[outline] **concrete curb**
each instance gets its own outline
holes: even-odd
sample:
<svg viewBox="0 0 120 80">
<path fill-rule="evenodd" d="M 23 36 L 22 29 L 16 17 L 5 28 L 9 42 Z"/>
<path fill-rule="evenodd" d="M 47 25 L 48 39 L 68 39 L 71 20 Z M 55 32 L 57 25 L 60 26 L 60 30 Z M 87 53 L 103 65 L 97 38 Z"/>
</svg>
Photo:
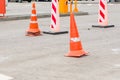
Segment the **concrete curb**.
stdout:
<svg viewBox="0 0 120 80">
<path fill-rule="evenodd" d="M 77 13 L 75 13 L 73 14 L 77 16 L 88 15 L 88 12 L 83 12 L 81 11 Z M 60 17 L 69 16 L 70 16 L 70 13 L 66 13 L 68 14 L 60 14 Z"/>
<path fill-rule="evenodd" d="M 12 15 L 10 16 L 0 17 L 0 22 L 5 21 L 19 20 L 30 19 L 30 15 Z M 37 14 L 37 18 L 46 18 L 51 17 L 51 14 L 47 13 L 40 13 L 42 14 Z M 77 16 L 88 15 L 88 12 L 77 12 L 79 13 L 75 13 L 73 14 Z M 60 14 L 60 18 L 61 17 L 69 16 L 71 14 L 69 13 L 65 14 Z"/>
</svg>

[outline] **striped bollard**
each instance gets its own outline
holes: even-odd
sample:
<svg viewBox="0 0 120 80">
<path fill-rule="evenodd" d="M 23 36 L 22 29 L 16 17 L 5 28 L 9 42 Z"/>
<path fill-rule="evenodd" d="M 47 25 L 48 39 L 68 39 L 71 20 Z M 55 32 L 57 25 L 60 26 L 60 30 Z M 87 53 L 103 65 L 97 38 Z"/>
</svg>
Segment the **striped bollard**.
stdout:
<svg viewBox="0 0 120 80">
<path fill-rule="evenodd" d="M 98 20 L 98 24 L 100 25 L 92 25 L 92 27 L 96 27 L 105 28 L 114 27 L 114 25 L 108 25 L 108 16 L 107 5 L 107 1 L 105 0 L 99 0 L 99 10 L 98 17 L 99 15 Z"/>
<path fill-rule="evenodd" d="M 57 32 L 59 31 L 59 17 L 58 4 L 58 0 L 52 0 L 51 11 L 51 23 L 50 27 L 52 31 Z"/>
<path fill-rule="evenodd" d="M 68 31 L 60 31 L 60 27 L 59 16 L 59 7 L 58 0 L 52 0 L 51 9 L 51 22 L 50 27 L 51 31 L 46 31 L 48 32 L 44 31 L 43 32 L 43 33 L 48 34 L 53 34 L 54 35 L 59 34 L 68 33 Z"/>
</svg>

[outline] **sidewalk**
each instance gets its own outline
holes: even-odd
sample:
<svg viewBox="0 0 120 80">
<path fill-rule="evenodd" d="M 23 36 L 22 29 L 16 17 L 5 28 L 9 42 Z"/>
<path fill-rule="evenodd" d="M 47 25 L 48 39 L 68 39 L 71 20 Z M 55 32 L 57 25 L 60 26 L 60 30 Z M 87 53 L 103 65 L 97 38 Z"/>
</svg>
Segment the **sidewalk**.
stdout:
<svg viewBox="0 0 120 80">
<path fill-rule="evenodd" d="M 6 12 L 5 17 L 1 17 L 0 16 L 0 21 L 4 21 L 15 20 L 25 19 L 29 19 L 31 14 L 31 3 L 26 2 L 22 3 L 19 3 L 9 2 L 6 8 Z M 51 11 L 51 2 L 36 2 L 36 5 L 37 17 L 40 18 L 50 17 Z M 88 12 L 80 12 L 75 15 L 88 15 Z M 69 12 L 68 14 L 62 14 L 59 16 L 69 16 Z M 0 15 L 1 16 L 1 13 Z"/>
</svg>

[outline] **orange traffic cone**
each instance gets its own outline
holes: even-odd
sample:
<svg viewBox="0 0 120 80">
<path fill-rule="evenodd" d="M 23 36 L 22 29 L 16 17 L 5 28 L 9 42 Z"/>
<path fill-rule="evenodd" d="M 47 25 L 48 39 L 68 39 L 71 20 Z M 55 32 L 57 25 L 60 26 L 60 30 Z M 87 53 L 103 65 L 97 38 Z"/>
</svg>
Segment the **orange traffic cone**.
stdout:
<svg viewBox="0 0 120 80">
<path fill-rule="evenodd" d="M 28 28 L 26 36 L 36 36 L 40 35 L 40 31 L 38 25 L 37 18 L 36 14 L 35 3 L 32 3 L 32 11 L 30 24 L 29 29 Z"/>
<path fill-rule="evenodd" d="M 6 0 L 0 0 L 0 18 L 1 17 L 4 17 L 6 13 Z M 2 13 L 4 15 L 2 16 L 1 15 Z"/>
<path fill-rule="evenodd" d="M 87 54 L 89 52 L 87 52 L 83 50 L 81 42 L 79 38 L 79 35 L 76 24 L 74 17 L 74 15 L 72 12 L 70 15 L 70 52 L 64 56 L 75 57 L 79 57 Z"/>
</svg>

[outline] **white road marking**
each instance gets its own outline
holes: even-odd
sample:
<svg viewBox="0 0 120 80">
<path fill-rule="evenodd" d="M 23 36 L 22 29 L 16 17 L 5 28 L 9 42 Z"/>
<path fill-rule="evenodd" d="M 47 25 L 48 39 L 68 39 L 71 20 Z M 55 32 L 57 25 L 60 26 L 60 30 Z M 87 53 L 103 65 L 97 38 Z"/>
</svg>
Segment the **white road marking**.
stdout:
<svg viewBox="0 0 120 80">
<path fill-rule="evenodd" d="M 9 80 L 13 79 L 13 77 L 7 76 L 3 74 L 0 74 L 0 80 Z"/>
<path fill-rule="evenodd" d="M 112 53 L 116 54 L 120 54 L 120 48 L 116 48 L 111 50 L 114 52 Z"/>
<path fill-rule="evenodd" d="M 7 59 L 9 58 L 7 57 L 0 56 L 0 62 L 2 62 L 6 60 Z"/>
<path fill-rule="evenodd" d="M 115 63 L 114 68 L 120 69 L 120 64 L 116 64 Z"/>
</svg>

